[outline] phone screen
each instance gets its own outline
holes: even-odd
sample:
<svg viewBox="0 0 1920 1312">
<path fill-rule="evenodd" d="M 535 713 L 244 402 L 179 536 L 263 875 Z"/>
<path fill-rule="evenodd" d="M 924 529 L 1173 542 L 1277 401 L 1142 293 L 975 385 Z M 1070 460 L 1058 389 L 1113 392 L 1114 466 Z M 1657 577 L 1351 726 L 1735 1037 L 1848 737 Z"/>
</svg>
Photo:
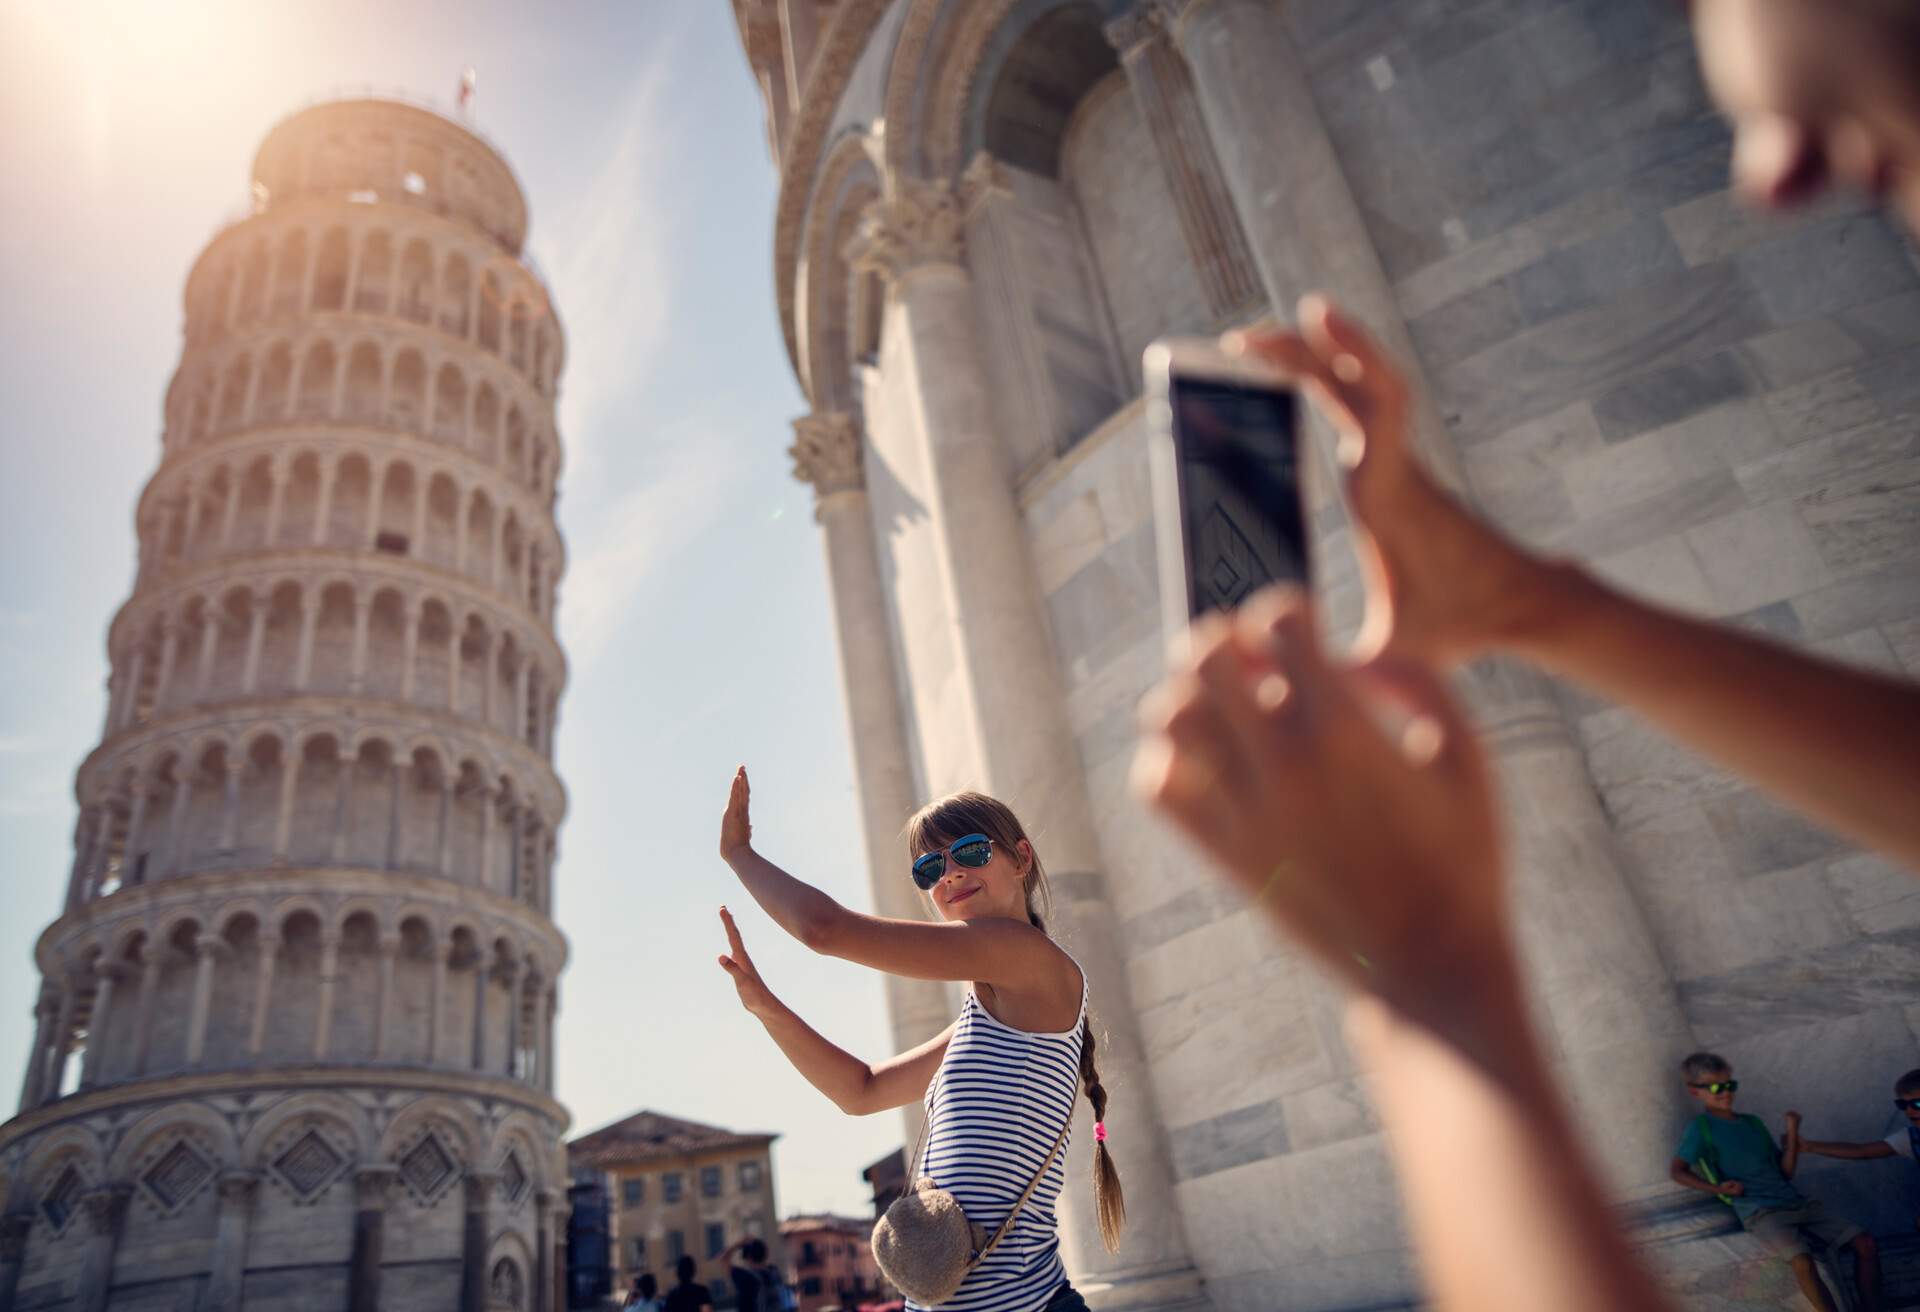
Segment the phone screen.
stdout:
<svg viewBox="0 0 1920 1312">
<path fill-rule="evenodd" d="M 1308 550 L 1299 483 L 1296 394 L 1288 389 L 1175 374 L 1169 383 L 1191 612 L 1193 618 L 1213 609 L 1232 609 L 1268 582 L 1308 580 Z"/>
</svg>

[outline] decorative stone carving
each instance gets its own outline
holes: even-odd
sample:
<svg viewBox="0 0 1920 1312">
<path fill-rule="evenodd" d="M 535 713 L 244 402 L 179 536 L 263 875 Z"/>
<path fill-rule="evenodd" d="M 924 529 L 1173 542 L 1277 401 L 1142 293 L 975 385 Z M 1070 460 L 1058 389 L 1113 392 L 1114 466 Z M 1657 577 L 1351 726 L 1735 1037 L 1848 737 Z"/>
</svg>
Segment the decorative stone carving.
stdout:
<svg viewBox="0 0 1920 1312">
<path fill-rule="evenodd" d="M 275 1171 L 302 1201 L 313 1201 L 337 1177 L 347 1164 L 347 1159 L 315 1131 L 309 1129 L 273 1161 Z"/>
<path fill-rule="evenodd" d="M 252 1171 L 228 1171 L 221 1174 L 217 1187 L 219 1199 L 228 1207 L 250 1207 L 257 1195 L 260 1181 L 259 1173 Z"/>
<path fill-rule="evenodd" d="M 817 501 L 837 493 L 864 489 L 865 484 L 863 462 L 863 434 L 858 421 L 845 411 L 802 416 L 792 422 L 796 441 L 787 453 L 793 458 L 795 479 L 814 485 Z"/>
<path fill-rule="evenodd" d="M 1009 194 L 1013 188 L 1005 164 L 990 153 L 984 150 L 977 153 L 962 174 L 960 192 L 964 210 L 969 213 L 991 196 Z"/>
<path fill-rule="evenodd" d="M 85 1183 L 74 1166 L 68 1165 L 41 1199 L 40 1210 L 56 1235 L 63 1233 L 80 1206 L 85 1190 Z"/>
<path fill-rule="evenodd" d="M 1172 16 L 1173 7 L 1165 0 L 1139 0 L 1135 7 L 1108 22 L 1103 29 L 1108 41 L 1122 56 L 1165 31 Z"/>
<path fill-rule="evenodd" d="M 141 1182 L 165 1213 L 177 1211 L 195 1196 L 215 1175 L 215 1166 L 184 1140 L 179 1140 L 164 1155 L 140 1177 Z"/>
<path fill-rule="evenodd" d="M 409 1189 L 422 1201 L 429 1204 L 437 1200 L 459 1175 L 459 1163 L 443 1146 L 437 1136 L 429 1132 L 402 1157 L 398 1166 L 399 1175 Z"/>
<path fill-rule="evenodd" d="M 117 1237 L 124 1222 L 132 1193 L 132 1187 L 125 1184 L 113 1184 L 89 1191 L 81 1199 L 87 1213 L 89 1222 L 97 1235 Z"/>
<path fill-rule="evenodd" d="M 471 1212 L 484 1212 L 488 1205 L 494 1189 L 500 1180 L 494 1172 L 468 1172 L 464 1180 L 466 1209 Z"/>
<path fill-rule="evenodd" d="M 944 181 L 927 181 L 899 178 L 889 193 L 869 205 L 846 255 L 858 271 L 877 271 L 892 281 L 917 268 L 961 264 L 964 244 L 964 217 L 952 186 Z"/>
<path fill-rule="evenodd" d="M 506 1155 L 499 1170 L 499 1187 L 509 1205 L 518 1205 L 527 1194 L 531 1181 L 517 1154 L 511 1148 Z"/>
<path fill-rule="evenodd" d="M 494 1264 L 489 1281 L 489 1302 L 497 1307 L 519 1309 L 523 1306 L 524 1293 L 522 1276 L 516 1263 L 510 1258 L 503 1257 Z"/>
<path fill-rule="evenodd" d="M 372 1165 L 359 1168 L 354 1175 L 356 1206 L 363 1211 L 384 1211 L 390 1199 L 395 1185 L 398 1181 L 399 1169 L 390 1165 Z"/>
</svg>

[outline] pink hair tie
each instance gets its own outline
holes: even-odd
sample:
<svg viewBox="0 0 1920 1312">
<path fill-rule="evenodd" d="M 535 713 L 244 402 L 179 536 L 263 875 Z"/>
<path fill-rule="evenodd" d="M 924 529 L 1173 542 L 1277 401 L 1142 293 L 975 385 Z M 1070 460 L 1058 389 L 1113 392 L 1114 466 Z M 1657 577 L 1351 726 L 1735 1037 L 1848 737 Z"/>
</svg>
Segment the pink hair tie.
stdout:
<svg viewBox="0 0 1920 1312">
<path fill-rule="evenodd" d="M 1103 1122 L 1096 1122 L 1094 1129 L 1095 1133 L 1095 1141 L 1098 1143 L 1104 1143 L 1107 1139 L 1107 1130 Z"/>
</svg>

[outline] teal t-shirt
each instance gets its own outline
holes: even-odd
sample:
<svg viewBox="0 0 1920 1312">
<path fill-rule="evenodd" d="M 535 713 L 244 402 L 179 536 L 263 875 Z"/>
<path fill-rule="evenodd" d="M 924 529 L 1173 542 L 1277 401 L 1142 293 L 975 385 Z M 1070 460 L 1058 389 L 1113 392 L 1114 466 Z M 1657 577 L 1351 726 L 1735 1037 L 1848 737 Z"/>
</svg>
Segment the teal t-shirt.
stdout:
<svg viewBox="0 0 1920 1312">
<path fill-rule="evenodd" d="M 1807 1199 L 1796 1191 L 1779 1169 L 1776 1145 L 1770 1133 L 1741 1117 L 1730 1121 L 1709 1115 L 1716 1170 L 1720 1180 L 1737 1180 L 1745 1186 L 1742 1196 L 1728 1200 L 1743 1223 L 1760 1211 L 1803 1206 Z M 1693 1166 L 1706 1153 L 1700 1125 L 1702 1117 L 1697 1116 L 1689 1125 L 1675 1155 Z"/>
</svg>

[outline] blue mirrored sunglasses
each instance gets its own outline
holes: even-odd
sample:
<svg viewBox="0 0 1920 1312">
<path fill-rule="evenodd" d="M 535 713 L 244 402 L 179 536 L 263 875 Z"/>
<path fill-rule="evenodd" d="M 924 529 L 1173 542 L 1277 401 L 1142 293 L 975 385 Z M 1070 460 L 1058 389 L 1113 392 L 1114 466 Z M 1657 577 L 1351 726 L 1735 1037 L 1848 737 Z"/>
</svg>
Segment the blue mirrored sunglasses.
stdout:
<svg viewBox="0 0 1920 1312">
<path fill-rule="evenodd" d="M 992 842 L 986 835 L 976 833 L 961 838 L 952 843 L 945 852 L 930 852 L 916 859 L 911 866 L 912 877 L 917 887 L 924 891 L 931 891 L 946 874 L 948 854 L 960 866 L 967 868 L 981 868 L 990 863 L 992 856 Z"/>
</svg>

